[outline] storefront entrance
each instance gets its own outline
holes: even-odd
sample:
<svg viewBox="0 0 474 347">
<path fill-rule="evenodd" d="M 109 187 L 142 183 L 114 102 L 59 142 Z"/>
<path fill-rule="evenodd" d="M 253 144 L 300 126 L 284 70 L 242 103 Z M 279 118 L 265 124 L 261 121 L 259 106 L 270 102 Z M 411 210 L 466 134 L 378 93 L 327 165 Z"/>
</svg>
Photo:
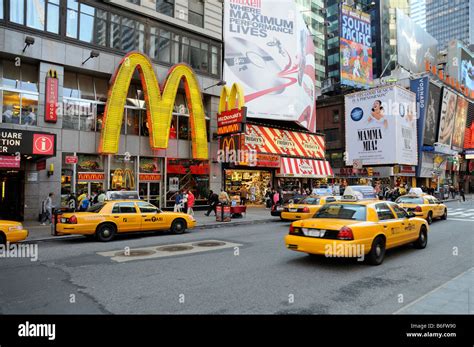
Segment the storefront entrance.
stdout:
<svg viewBox="0 0 474 347">
<path fill-rule="evenodd" d="M 160 182 L 140 182 L 139 185 L 139 194 L 140 198 L 153 204 L 156 206 L 161 208 L 160 195 L 161 197 L 160 190 Z"/>
<path fill-rule="evenodd" d="M 245 187 L 248 192 L 249 199 L 249 203 L 262 204 L 265 202 L 265 194 L 268 189 L 273 186 L 272 183 L 273 176 L 271 171 L 258 170 L 225 169 L 225 191 L 231 196 L 240 195 L 240 188 Z"/>
<path fill-rule="evenodd" d="M 0 219 L 8 220 L 23 221 L 24 217 L 23 210 L 24 202 L 24 193 L 25 175 L 24 171 L 8 170 L 0 170 Z"/>
</svg>

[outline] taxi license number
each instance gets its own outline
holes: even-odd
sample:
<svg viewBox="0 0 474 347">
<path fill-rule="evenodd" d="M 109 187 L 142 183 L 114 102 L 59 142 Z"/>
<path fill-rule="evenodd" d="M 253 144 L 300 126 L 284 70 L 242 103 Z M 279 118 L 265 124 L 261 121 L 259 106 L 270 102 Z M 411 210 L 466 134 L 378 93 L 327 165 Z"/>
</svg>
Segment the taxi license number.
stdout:
<svg viewBox="0 0 474 347">
<path fill-rule="evenodd" d="M 314 237 L 324 237 L 326 230 L 310 229 L 306 228 L 302 228 L 304 235 Z"/>
</svg>

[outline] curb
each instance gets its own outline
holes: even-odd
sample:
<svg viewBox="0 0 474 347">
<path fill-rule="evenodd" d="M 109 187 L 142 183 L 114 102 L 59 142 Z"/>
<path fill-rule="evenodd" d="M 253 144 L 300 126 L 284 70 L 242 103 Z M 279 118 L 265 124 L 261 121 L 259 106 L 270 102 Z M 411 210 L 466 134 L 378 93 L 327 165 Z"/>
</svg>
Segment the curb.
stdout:
<svg viewBox="0 0 474 347">
<path fill-rule="evenodd" d="M 268 219 L 249 221 L 245 221 L 231 222 L 227 223 L 225 222 L 218 224 L 213 224 L 207 225 L 203 224 L 201 225 L 197 225 L 194 229 L 190 229 L 192 230 L 213 229 L 217 229 L 227 227 L 234 227 L 246 225 L 260 224 L 264 224 L 274 222 L 281 222 L 280 219 Z M 27 239 L 22 242 L 51 241 L 68 239 L 81 239 L 84 237 L 80 235 L 64 235 L 60 236 L 52 236 L 40 238 L 32 239 Z M 149 234 L 152 232 L 143 232 L 145 234 Z M 142 232 L 136 232 L 135 235 L 142 233 Z"/>
</svg>

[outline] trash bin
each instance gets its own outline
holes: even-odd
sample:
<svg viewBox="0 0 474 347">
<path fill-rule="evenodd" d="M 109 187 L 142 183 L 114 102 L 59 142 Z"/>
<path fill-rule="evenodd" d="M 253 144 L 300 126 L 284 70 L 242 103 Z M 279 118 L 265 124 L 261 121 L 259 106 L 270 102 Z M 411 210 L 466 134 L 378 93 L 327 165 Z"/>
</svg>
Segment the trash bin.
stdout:
<svg viewBox="0 0 474 347">
<path fill-rule="evenodd" d="M 231 208 L 229 205 L 225 205 L 220 203 L 216 205 L 216 221 L 219 222 L 230 222 L 231 220 Z"/>
<path fill-rule="evenodd" d="M 51 235 L 56 236 L 57 236 L 56 229 L 56 225 L 60 220 L 61 216 L 63 213 L 63 211 L 59 209 L 54 209 L 53 207 L 52 214 L 51 233 Z"/>
</svg>

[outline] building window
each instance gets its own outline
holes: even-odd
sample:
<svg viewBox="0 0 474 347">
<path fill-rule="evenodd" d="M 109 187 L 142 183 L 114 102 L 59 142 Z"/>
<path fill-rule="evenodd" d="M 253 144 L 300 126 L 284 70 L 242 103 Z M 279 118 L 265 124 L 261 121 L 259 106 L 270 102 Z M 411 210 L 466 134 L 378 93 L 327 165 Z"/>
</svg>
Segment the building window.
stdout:
<svg viewBox="0 0 474 347">
<path fill-rule="evenodd" d="M 3 7 L 4 5 L 3 0 L 0 0 L 0 19 L 4 19 Z"/>
<path fill-rule="evenodd" d="M 200 27 L 204 27 L 204 1 L 202 0 L 189 0 L 188 3 L 188 23 Z"/>
<path fill-rule="evenodd" d="M 326 142 L 331 142 L 338 141 L 339 139 L 339 129 L 335 128 L 337 129 L 328 129 L 324 130 Z"/>
<path fill-rule="evenodd" d="M 339 110 L 333 110 L 332 115 L 333 120 L 332 118 L 333 123 L 338 123 L 340 119 L 339 114 Z"/>
<path fill-rule="evenodd" d="M 87 5 L 81 4 L 80 8 L 79 29 L 80 27 L 79 36 L 79 40 L 90 43 L 93 43 L 102 46 L 106 46 L 107 13 L 106 12 Z"/>
<path fill-rule="evenodd" d="M 173 17 L 174 15 L 174 0 L 156 0 L 156 11 L 163 14 Z"/>
<path fill-rule="evenodd" d="M 16 0 L 9 2 L 10 10 L 10 21 L 21 25 L 25 25 L 31 28 L 39 30 L 45 30 L 55 33 L 59 33 L 59 0 Z M 0 0 L 0 19 L 3 18 L 3 0 Z"/>
<path fill-rule="evenodd" d="M 218 49 L 216 46 L 212 46 L 211 53 L 211 74 L 218 75 L 219 71 Z"/>
<path fill-rule="evenodd" d="M 3 103 L 2 112 L 2 122 L 5 123 L 28 125 L 37 125 L 38 96 L 38 94 L 30 94 L 3 90 L 2 103 Z"/>
<path fill-rule="evenodd" d="M 179 42 L 180 36 L 169 31 L 157 28 L 158 27 L 151 27 L 150 32 L 150 50 L 149 54 L 152 59 L 155 59 L 161 62 L 174 64 L 179 62 Z"/>
<path fill-rule="evenodd" d="M 140 5 L 140 0 L 125 0 L 128 2 L 132 4 L 139 5 Z"/>
<path fill-rule="evenodd" d="M 126 17 L 113 14 L 111 15 L 110 38 L 111 47 L 120 50 L 127 52 L 135 50 L 142 52 L 144 52 L 144 40 L 145 42 L 144 24 Z"/>
</svg>

